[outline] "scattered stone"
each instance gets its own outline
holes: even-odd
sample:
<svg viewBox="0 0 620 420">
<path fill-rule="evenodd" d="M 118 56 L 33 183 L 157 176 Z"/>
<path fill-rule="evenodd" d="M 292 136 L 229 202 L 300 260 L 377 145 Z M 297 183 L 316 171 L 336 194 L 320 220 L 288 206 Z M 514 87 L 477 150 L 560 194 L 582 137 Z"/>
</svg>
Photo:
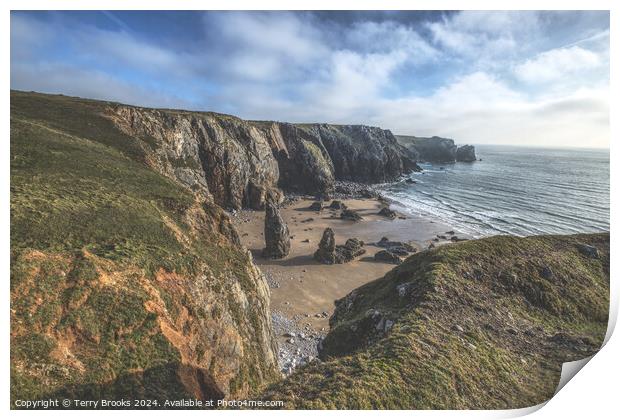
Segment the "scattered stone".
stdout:
<svg viewBox="0 0 620 420">
<path fill-rule="evenodd" d="M 392 210 L 388 207 L 383 207 L 378 213 L 378 215 L 389 218 L 390 219 L 395 219 L 397 215 L 395 211 Z"/>
<path fill-rule="evenodd" d="M 310 217 L 310 218 L 305 219 L 300 222 L 302 223 L 306 223 L 314 221 L 314 218 Z"/>
<path fill-rule="evenodd" d="M 428 249 L 432 249 L 435 248 L 435 244 L 434 243 L 430 243 L 432 244 L 429 244 Z"/>
<path fill-rule="evenodd" d="M 591 258 L 598 258 L 599 256 L 598 249 L 590 245 L 581 243 L 577 245 L 578 250 L 584 255 Z"/>
<path fill-rule="evenodd" d="M 346 209 L 341 212 L 340 217 L 341 219 L 348 220 L 356 222 L 361 220 L 363 219 L 361 215 L 359 215 L 356 211 L 348 209 Z"/>
<path fill-rule="evenodd" d="M 311 241 L 309 239 L 305 239 L 300 242 L 308 243 Z"/>
<path fill-rule="evenodd" d="M 440 239 L 447 240 L 447 237 L 444 235 L 437 235 L 437 238 Z"/>
<path fill-rule="evenodd" d="M 506 331 L 511 334 L 516 335 L 518 334 L 517 330 L 514 328 L 511 327 L 506 330 Z"/>
<path fill-rule="evenodd" d="M 296 334 L 293 332 L 288 332 L 283 335 L 286 337 L 292 337 L 292 338 L 296 337 Z"/>
<path fill-rule="evenodd" d="M 454 230 L 450 230 L 450 231 L 445 232 L 446 234 L 451 235 L 455 235 L 455 231 Z"/>
<path fill-rule="evenodd" d="M 404 181 L 407 183 L 412 184 L 416 184 L 417 182 L 417 181 L 411 178 L 408 178 Z"/>
<path fill-rule="evenodd" d="M 454 324 L 452 328 L 453 330 L 463 333 L 464 331 L 463 327 L 459 326 L 461 325 L 455 324 Z"/>
<path fill-rule="evenodd" d="M 289 338 L 287 341 L 287 343 L 292 344 L 296 343 L 294 342 L 296 341 L 292 338 Z"/>
<path fill-rule="evenodd" d="M 323 208 L 323 202 L 321 201 L 315 201 L 309 206 L 309 210 L 316 211 L 321 211 Z"/>
<path fill-rule="evenodd" d="M 402 260 L 399 256 L 387 250 L 381 250 L 374 255 L 374 259 L 377 261 L 386 262 L 395 264 L 399 264 L 403 261 Z"/>
<path fill-rule="evenodd" d="M 277 259 L 287 256 L 290 251 L 290 247 L 289 230 L 286 224 L 282 218 L 278 209 L 272 201 L 267 201 L 265 208 L 264 234 L 266 247 L 263 251 L 263 257 Z"/>
</svg>

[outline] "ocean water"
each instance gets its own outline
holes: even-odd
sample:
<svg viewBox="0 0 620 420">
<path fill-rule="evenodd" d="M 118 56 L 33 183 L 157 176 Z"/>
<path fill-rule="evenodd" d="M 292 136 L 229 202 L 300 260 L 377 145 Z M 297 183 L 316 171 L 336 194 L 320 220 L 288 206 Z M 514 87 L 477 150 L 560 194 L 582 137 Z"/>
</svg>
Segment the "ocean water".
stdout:
<svg viewBox="0 0 620 420">
<path fill-rule="evenodd" d="M 510 234 L 522 236 L 540 234 L 566 234 L 603 231 L 609 230 L 610 209 L 609 186 L 609 151 L 593 149 L 548 149 L 505 146 L 476 145 L 477 157 L 483 160 L 470 163 L 438 164 L 420 164 L 425 171 L 409 175 L 418 182 L 412 185 L 402 181 L 381 186 L 384 194 L 395 202 L 393 207 L 409 213 L 437 219 L 474 238 L 498 234 Z"/>
</svg>

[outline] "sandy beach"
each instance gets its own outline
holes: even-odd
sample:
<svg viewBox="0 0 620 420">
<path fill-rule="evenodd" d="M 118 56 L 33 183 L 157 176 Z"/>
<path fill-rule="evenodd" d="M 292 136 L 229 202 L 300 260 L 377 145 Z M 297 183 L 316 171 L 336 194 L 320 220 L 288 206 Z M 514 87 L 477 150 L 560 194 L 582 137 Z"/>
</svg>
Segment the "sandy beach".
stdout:
<svg viewBox="0 0 620 420">
<path fill-rule="evenodd" d="M 303 327 L 309 326 L 316 331 L 327 331 L 328 319 L 333 310 L 335 300 L 343 297 L 352 290 L 383 275 L 393 268 L 394 264 L 374 261 L 374 254 L 383 249 L 369 244 L 379 241 L 384 236 L 393 241 L 409 242 L 419 250 L 428 246 L 437 235 L 443 235 L 452 228 L 443 224 L 419 217 L 399 214 L 398 218 L 391 220 L 377 214 L 383 204 L 375 199 L 347 199 L 342 201 L 351 209 L 355 210 L 363 217 L 363 221 L 355 222 L 340 219 L 338 210 L 324 209 L 320 212 L 308 210 L 313 200 L 299 200 L 280 208 L 281 214 L 288 225 L 291 237 L 291 253 L 281 260 L 264 259 L 261 255 L 264 244 L 264 211 L 244 210 L 236 213 L 235 220 L 242 242 L 254 255 L 255 262 L 267 276 L 271 290 L 271 308 L 298 322 Z M 337 244 L 342 244 L 349 238 L 357 238 L 365 242 L 366 253 L 349 263 L 329 265 L 319 263 L 312 258 L 324 231 L 328 227 L 334 230 Z"/>
</svg>

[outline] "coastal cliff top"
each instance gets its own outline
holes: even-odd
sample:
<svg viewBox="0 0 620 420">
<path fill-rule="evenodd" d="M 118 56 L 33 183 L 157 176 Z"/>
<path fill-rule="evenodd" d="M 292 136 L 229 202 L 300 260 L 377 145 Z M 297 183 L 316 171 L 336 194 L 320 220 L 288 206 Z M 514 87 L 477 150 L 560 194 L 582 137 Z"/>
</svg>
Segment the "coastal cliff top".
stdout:
<svg viewBox="0 0 620 420">
<path fill-rule="evenodd" d="M 499 236 L 445 246 L 413 255 L 382 278 L 360 287 L 336 302 L 336 310 L 330 321 L 331 331 L 324 340 L 320 355 L 325 362 L 310 364 L 266 391 L 265 398 L 283 399 L 288 407 L 304 408 L 395 409 L 493 409 L 525 407 L 541 403 L 552 396 L 559 380 L 562 363 L 590 356 L 600 347 L 607 327 L 609 298 L 609 234 L 545 236 L 523 238 Z"/>
</svg>

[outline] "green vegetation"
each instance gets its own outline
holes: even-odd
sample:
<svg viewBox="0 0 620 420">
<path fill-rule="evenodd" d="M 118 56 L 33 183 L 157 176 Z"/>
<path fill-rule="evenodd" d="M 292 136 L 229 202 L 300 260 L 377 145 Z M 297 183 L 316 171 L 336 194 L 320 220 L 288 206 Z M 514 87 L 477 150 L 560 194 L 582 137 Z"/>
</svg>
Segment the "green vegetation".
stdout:
<svg viewBox="0 0 620 420">
<path fill-rule="evenodd" d="M 600 347 L 606 330 L 609 299 L 609 234 L 518 238 L 501 236 L 451 245 L 416 254 L 382 278 L 361 287 L 339 301 L 322 352 L 325 362 L 310 364 L 280 383 L 271 386 L 262 397 L 285 400 L 288 407 L 307 408 L 493 409 L 531 406 L 549 399 L 557 386 L 562 362 L 589 356 Z M 587 243 L 599 249 L 599 259 L 586 256 L 578 251 L 578 243 Z M 391 328 L 384 328 L 387 321 L 395 323 Z"/>
<path fill-rule="evenodd" d="M 216 366 L 202 365 L 202 356 L 218 351 L 219 334 L 237 334 L 242 338 L 243 354 L 231 356 L 230 365 L 239 364 L 239 372 L 227 376 L 242 396 L 247 389 L 235 383 L 239 381 L 259 383 L 275 373 L 275 368 L 265 361 L 259 344 L 246 325 L 260 316 L 261 306 L 246 254 L 237 245 L 231 226 L 219 207 L 200 201 L 187 189 L 148 168 L 143 161 L 154 140 L 133 138 L 120 132 L 105 114 L 107 103 L 58 96 L 11 92 L 11 399 L 60 396 L 180 398 L 218 390 L 191 389 L 178 372 L 199 371 L 221 381 Z M 181 366 L 182 352 L 189 351 L 166 335 L 162 322 L 198 349 L 189 366 Z M 238 308 L 236 293 L 244 293 L 250 301 L 249 309 Z M 224 320 L 213 322 L 212 313 Z"/>
</svg>

